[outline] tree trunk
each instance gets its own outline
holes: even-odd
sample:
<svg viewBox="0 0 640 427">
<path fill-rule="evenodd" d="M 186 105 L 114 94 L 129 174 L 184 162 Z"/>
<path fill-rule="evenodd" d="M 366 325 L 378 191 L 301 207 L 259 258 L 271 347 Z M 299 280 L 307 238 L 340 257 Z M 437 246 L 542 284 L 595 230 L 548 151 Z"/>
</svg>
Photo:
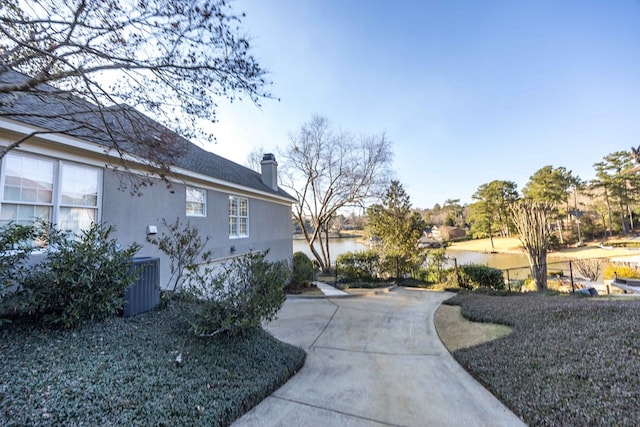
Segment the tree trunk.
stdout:
<svg viewBox="0 0 640 427">
<path fill-rule="evenodd" d="M 608 194 L 606 187 L 605 188 L 605 199 L 607 208 L 608 216 L 608 223 L 609 237 L 612 237 L 613 233 L 612 232 L 612 222 L 613 224 L 612 217 L 612 212 L 609 199 Z"/>
<path fill-rule="evenodd" d="M 561 222 L 559 218 L 557 218 L 556 222 L 556 226 L 558 231 L 559 237 L 559 241 L 562 246 L 564 244 L 563 233 L 563 228 Z"/>
<path fill-rule="evenodd" d="M 534 202 L 526 200 L 523 200 L 511 206 L 513 219 L 515 225 L 518 230 L 520 239 L 527 252 L 532 278 L 534 279 L 538 291 L 543 292 L 547 290 L 547 262 L 546 262 L 550 233 L 550 226 L 549 217 L 554 210 L 551 204 L 544 202 Z"/>
<path fill-rule="evenodd" d="M 530 265 L 530 269 L 531 275 L 536 285 L 536 289 L 540 292 L 546 292 L 548 288 L 547 279 L 547 254 L 546 250 L 544 251 L 539 251 L 532 254 L 528 252 L 528 258 Z"/>
</svg>

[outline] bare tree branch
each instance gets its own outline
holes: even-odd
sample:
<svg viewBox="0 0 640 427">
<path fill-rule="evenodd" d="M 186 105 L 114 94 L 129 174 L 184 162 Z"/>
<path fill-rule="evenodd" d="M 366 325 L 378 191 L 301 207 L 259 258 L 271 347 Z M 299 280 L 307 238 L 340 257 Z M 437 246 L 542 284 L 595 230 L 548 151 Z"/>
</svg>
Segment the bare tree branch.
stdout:
<svg viewBox="0 0 640 427">
<path fill-rule="evenodd" d="M 349 132 L 332 130 L 327 119 L 319 116 L 314 116 L 310 122 L 303 124 L 297 134 L 291 136 L 289 145 L 280 156 L 283 160 L 283 186 L 287 187 L 295 196 L 298 202 L 294 207 L 294 217 L 301 227 L 304 236 L 313 255 L 324 270 L 332 266 L 328 243 L 330 221 L 337 215 L 339 210 L 349 205 L 362 204 L 383 192 L 387 184 L 388 170 L 391 160 L 390 142 L 385 135 L 353 137 Z M 311 231 L 304 226 L 310 220 Z"/>
<path fill-rule="evenodd" d="M 169 146 L 178 140 L 177 135 L 206 141 L 214 138 L 201 127 L 201 121 L 216 121 L 216 102 L 220 97 L 232 100 L 245 95 L 257 104 L 262 97 L 269 97 L 265 72 L 249 52 L 249 43 L 239 27 L 242 16 L 235 14 L 226 0 L 144 0 L 140 1 L 116 0 L 95 1 L 79 0 L 43 0 L 36 2 L 17 0 L 0 0 L 0 117 L 25 121 L 41 128 L 55 120 L 55 127 L 52 131 L 80 136 L 98 134 L 92 141 L 102 139 L 109 151 L 136 156 L 165 175 L 172 168 L 171 158 L 180 150 Z M 56 107 L 47 113 L 37 108 L 31 121 L 26 104 L 31 108 L 37 100 Z M 138 112 L 151 116 L 159 123 L 150 133 L 146 127 L 151 123 Z M 9 150 L 17 147 L 29 138 L 21 138 L 10 142 Z M 135 133 L 123 139 L 125 131 Z M 123 159 L 119 167 L 127 168 Z"/>
</svg>

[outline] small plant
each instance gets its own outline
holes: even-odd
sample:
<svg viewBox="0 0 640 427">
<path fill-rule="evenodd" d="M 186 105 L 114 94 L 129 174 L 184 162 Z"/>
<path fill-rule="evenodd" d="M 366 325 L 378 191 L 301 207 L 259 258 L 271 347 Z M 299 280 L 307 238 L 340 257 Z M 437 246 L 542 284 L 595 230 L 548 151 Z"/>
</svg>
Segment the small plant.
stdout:
<svg viewBox="0 0 640 427">
<path fill-rule="evenodd" d="M 135 282 L 138 272 L 132 270 L 131 260 L 140 247 L 134 244 L 123 250 L 118 250 L 118 242 L 110 237 L 114 227 L 92 224 L 90 228 L 84 231 L 74 239 L 69 239 L 52 225 L 48 227 L 48 243 L 50 248 L 47 258 L 32 268 L 27 276 L 22 280 L 21 291 L 28 313 L 42 317 L 46 324 L 58 325 L 68 328 L 76 326 L 88 320 L 98 320 L 114 315 L 122 309 L 124 302 L 124 291 Z"/>
<path fill-rule="evenodd" d="M 303 286 L 308 282 L 314 280 L 314 267 L 313 263 L 310 259 L 305 253 L 299 251 L 294 253 L 292 259 L 293 269 L 291 281 L 291 285 L 294 287 L 298 287 Z"/>
<path fill-rule="evenodd" d="M 200 263 L 205 263 L 211 260 L 211 251 L 204 251 L 206 245 L 209 240 L 208 236 L 203 239 L 199 234 L 197 227 L 191 226 L 188 222 L 185 224 L 181 223 L 178 217 L 174 223 L 168 223 L 164 217 L 161 221 L 162 225 L 168 229 L 168 233 L 161 232 L 160 237 L 155 237 L 147 236 L 147 242 L 157 246 L 170 260 L 170 270 L 171 274 L 166 289 L 170 289 L 174 292 L 182 287 L 197 272 Z"/>
<path fill-rule="evenodd" d="M 447 270 L 447 266 L 449 259 L 447 256 L 444 248 L 439 248 L 435 249 L 430 249 L 426 251 L 426 262 L 428 266 L 427 269 L 429 273 L 426 279 L 431 282 L 439 283 L 444 281 L 446 277 Z"/>
<path fill-rule="evenodd" d="M 197 336 L 213 336 L 223 333 L 234 335 L 242 334 L 260 326 L 262 321 L 272 320 L 280 309 L 285 299 L 284 287 L 290 278 L 290 269 L 285 261 L 269 262 L 265 259 L 267 252 L 247 254 L 236 258 L 222 266 L 221 270 L 216 273 L 210 268 L 196 273 L 186 291 L 202 301 L 201 309 L 191 326 Z"/>
</svg>

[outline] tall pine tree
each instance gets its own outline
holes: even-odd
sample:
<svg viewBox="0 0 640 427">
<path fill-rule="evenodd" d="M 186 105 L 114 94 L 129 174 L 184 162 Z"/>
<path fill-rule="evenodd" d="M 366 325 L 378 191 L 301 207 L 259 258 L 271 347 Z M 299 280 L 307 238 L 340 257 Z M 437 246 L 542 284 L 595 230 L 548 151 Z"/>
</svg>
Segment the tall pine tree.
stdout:
<svg viewBox="0 0 640 427">
<path fill-rule="evenodd" d="M 410 198 L 403 188 L 399 181 L 393 180 L 383 196 L 381 205 L 373 205 L 368 210 L 368 226 L 371 233 L 381 239 L 381 244 L 378 248 L 385 261 L 385 270 L 399 278 L 404 277 L 408 273 L 419 267 L 424 261 L 424 252 L 418 246 L 420 238 L 426 225 L 421 215 L 411 209 Z"/>
</svg>

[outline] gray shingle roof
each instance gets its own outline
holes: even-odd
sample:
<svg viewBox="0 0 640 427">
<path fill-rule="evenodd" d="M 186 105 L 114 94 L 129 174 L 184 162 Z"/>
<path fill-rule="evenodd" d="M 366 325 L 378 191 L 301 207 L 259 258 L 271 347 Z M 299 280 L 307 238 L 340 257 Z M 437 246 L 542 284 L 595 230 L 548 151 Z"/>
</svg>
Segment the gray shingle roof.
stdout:
<svg viewBox="0 0 640 427">
<path fill-rule="evenodd" d="M 277 192 L 262 182 L 260 173 L 205 150 L 171 131 L 159 123 L 126 105 L 118 105 L 103 109 L 96 105 L 47 85 L 40 85 L 28 92 L 15 92 L 11 94 L 0 94 L 0 117 L 4 117 L 48 130 L 80 138 L 111 148 L 116 144 L 124 151 L 143 157 L 145 152 L 153 148 L 153 144 L 160 144 L 160 140 L 169 141 L 174 148 L 166 157 L 173 165 L 214 178 L 262 192 L 281 196 L 295 200 L 280 187 Z M 0 68 L 0 85 L 19 83 L 24 81 L 29 77 L 14 71 Z M 111 126 L 106 130 L 105 122 Z"/>
</svg>

